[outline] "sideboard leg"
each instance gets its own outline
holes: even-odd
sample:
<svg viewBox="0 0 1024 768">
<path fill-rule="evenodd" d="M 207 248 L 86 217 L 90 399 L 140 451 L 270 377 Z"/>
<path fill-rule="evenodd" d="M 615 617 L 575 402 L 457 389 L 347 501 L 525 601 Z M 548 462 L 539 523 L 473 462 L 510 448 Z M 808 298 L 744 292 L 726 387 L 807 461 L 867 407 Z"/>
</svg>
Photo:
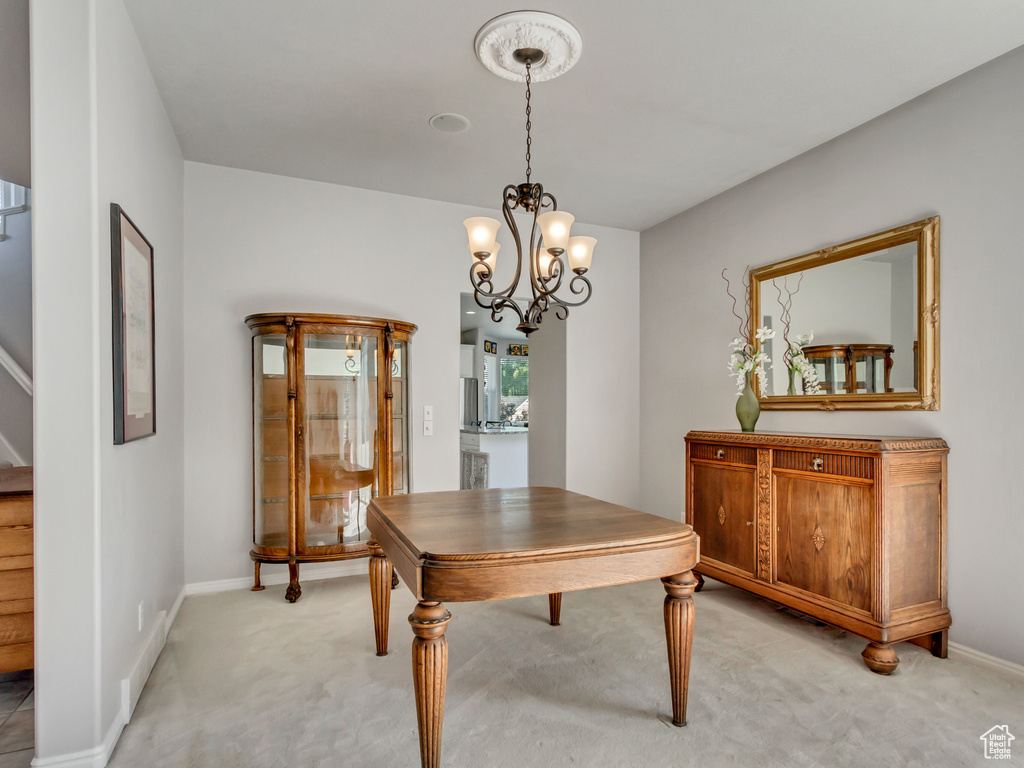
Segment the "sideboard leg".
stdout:
<svg viewBox="0 0 1024 768">
<path fill-rule="evenodd" d="M 261 567 L 261 561 L 254 561 L 255 571 L 255 580 L 254 585 L 251 589 L 251 591 L 261 591 L 265 589 L 265 587 L 261 585 L 260 573 Z"/>
<path fill-rule="evenodd" d="M 931 634 L 929 650 L 934 657 L 945 659 L 948 655 L 948 650 L 947 646 L 948 638 L 948 629 L 945 629 Z"/>
<path fill-rule="evenodd" d="M 293 561 L 289 563 L 289 575 L 290 581 L 286 591 L 286 599 L 292 603 L 296 602 L 301 596 L 301 587 L 299 583 L 299 564 Z"/>
<path fill-rule="evenodd" d="M 388 643 L 390 602 L 393 577 L 393 567 L 376 541 L 371 538 L 367 544 L 371 554 L 369 561 L 369 571 L 370 589 L 374 623 L 374 627 L 377 656 L 386 656 L 388 652 Z"/>
<path fill-rule="evenodd" d="M 862 654 L 865 664 L 874 672 L 879 674 L 888 675 L 895 670 L 899 663 L 899 658 L 890 644 L 884 644 L 869 642 Z"/>
<path fill-rule="evenodd" d="M 550 626 L 560 626 L 560 611 L 561 607 L 562 593 L 549 593 L 549 606 Z"/>
<path fill-rule="evenodd" d="M 691 655 L 694 620 L 694 607 L 692 595 L 699 582 L 691 570 L 662 579 L 667 595 L 664 602 L 664 611 L 673 712 L 673 726 L 686 726 L 686 715 L 688 683 Z"/>
<path fill-rule="evenodd" d="M 704 588 L 705 581 L 704 577 L 700 573 L 694 572 L 693 573 L 697 580 L 697 585 L 694 590 L 694 592 L 699 592 Z"/>
<path fill-rule="evenodd" d="M 392 568 L 391 589 L 393 590 L 398 587 L 399 583 L 400 583 L 399 578 L 396 571 Z"/>
<path fill-rule="evenodd" d="M 439 768 L 448 657 L 448 646 L 445 632 L 451 615 L 440 602 L 420 602 L 408 618 L 415 635 L 412 646 L 412 662 L 422 768 Z"/>
</svg>

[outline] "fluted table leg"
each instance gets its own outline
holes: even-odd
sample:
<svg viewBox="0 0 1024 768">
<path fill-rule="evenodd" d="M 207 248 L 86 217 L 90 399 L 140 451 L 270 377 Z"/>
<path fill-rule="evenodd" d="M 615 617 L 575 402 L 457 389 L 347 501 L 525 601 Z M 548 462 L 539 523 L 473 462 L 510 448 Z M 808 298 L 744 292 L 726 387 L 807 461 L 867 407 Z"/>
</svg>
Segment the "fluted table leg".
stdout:
<svg viewBox="0 0 1024 768">
<path fill-rule="evenodd" d="M 412 646 L 412 661 L 422 768 L 439 768 L 448 656 L 447 640 L 444 635 L 451 615 L 440 602 L 420 602 L 408 618 L 415 635 Z"/>
<path fill-rule="evenodd" d="M 549 605 L 550 625 L 555 626 L 560 626 L 560 614 L 562 593 L 549 593 Z"/>
<path fill-rule="evenodd" d="M 370 539 L 367 544 L 371 554 L 369 561 L 369 568 L 370 588 L 372 605 L 377 656 L 385 656 L 388 652 L 389 615 L 390 608 L 391 586 L 393 568 L 380 546 L 374 539 Z"/>
<path fill-rule="evenodd" d="M 688 571 L 661 579 L 667 593 L 664 604 L 664 610 L 673 712 L 673 726 L 686 726 L 686 714 L 689 672 L 691 656 L 694 619 L 694 608 L 692 596 L 698 582 L 692 571 Z"/>
</svg>

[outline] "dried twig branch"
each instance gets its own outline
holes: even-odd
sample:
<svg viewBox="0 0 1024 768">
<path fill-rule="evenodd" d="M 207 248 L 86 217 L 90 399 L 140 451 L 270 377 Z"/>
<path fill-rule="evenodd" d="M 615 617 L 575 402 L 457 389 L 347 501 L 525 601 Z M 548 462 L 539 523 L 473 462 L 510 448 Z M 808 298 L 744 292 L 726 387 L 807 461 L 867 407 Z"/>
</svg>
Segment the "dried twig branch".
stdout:
<svg viewBox="0 0 1024 768">
<path fill-rule="evenodd" d="M 782 293 L 783 289 L 778 286 L 776 280 L 772 281 L 775 288 L 778 294 L 778 302 L 782 310 L 780 316 L 780 320 L 783 325 L 783 337 L 785 344 L 785 350 L 783 357 L 787 367 L 791 366 L 793 357 L 791 343 L 788 336 L 791 322 L 791 310 L 793 303 L 793 297 L 798 293 L 805 273 L 801 272 L 795 289 L 791 291 L 788 287 L 788 275 L 784 277 L 784 287 L 787 299 L 783 300 Z"/>
<path fill-rule="evenodd" d="M 745 317 L 741 317 L 736 310 L 738 298 L 731 293 L 731 283 L 726 275 L 726 269 L 722 270 L 721 275 L 727 286 L 726 290 L 727 294 L 732 300 L 732 313 L 739 323 L 738 328 L 739 329 L 738 338 L 746 339 L 750 336 L 749 320 L 751 303 L 749 285 L 749 266 L 744 274 L 743 284 L 745 289 Z"/>
</svg>

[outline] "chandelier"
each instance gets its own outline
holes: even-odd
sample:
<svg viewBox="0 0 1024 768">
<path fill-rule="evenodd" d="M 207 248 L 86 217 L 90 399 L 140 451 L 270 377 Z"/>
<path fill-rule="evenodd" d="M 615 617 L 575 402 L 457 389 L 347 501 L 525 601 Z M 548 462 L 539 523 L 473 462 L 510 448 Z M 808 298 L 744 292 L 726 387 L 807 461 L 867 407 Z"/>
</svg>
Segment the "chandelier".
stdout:
<svg viewBox="0 0 1024 768">
<path fill-rule="evenodd" d="M 589 301 L 593 287 L 585 275 L 590 268 L 596 238 L 569 235 L 574 215 L 559 210 L 554 196 L 544 190 L 543 184 L 531 182 L 531 86 L 533 82 L 552 79 L 569 70 L 579 58 L 582 42 L 578 31 L 564 19 L 548 13 L 521 11 L 499 16 L 482 27 L 476 38 L 477 56 L 488 69 L 503 78 L 526 82 L 526 182 L 505 186 L 502 199 L 502 212 L 516 246 L 516 266 L 511 282 L 500 290 L 494 284 L 498 253 L 501 247 L 496 238 L 502 222 L 488 217 L 473 217 L 465 220 L 473 262 L 470 273 L 476 304 L 491 312 L 492 321 L 501 321 L 503 312 L 508 309 L 519 318 L 517 329 L 527 335 L 538 329 L 545 313 L 551 308 L 559 319 L 566 319 L 570 309 Z M 529 238 L 526 242 L 516 222 L 515 212 L 527 215 L 530 225 Z M 530 295 L 520 299 L 516 295 L 521 278 L 528 276 Z"/>
</svg>

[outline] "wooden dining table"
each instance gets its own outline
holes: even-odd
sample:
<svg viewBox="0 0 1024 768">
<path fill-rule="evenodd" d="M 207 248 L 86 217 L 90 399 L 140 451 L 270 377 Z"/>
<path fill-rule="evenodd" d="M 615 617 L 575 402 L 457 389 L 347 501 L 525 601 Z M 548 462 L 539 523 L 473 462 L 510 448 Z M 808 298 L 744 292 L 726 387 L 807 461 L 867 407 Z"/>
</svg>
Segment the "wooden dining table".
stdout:
<svg viewBox="0 0 1024 768">
<path fill-rule="evenodd" d="M 368 508 L 370 579 L 377 656 L 388 654 L 389 613 L 393 568 L 419 601 L 409 618 L 413 633 L 412 662 L 422 768 L 439 767 L 448 656 L 446 629 L 452 617 L 444 603 L 490 600 L 548 594 L 550 624 L 559 626 L 562 592 L 661 578 L 665 590 L 664 609 L 673 725 L 684 726 L 694 617 L 692 594 L 698 582 L 692 571 L 699 558 L 699 542 L 691 526 L 561 489 L 532 487 L 407 494 L 374 498 Z"/>
</svg>

